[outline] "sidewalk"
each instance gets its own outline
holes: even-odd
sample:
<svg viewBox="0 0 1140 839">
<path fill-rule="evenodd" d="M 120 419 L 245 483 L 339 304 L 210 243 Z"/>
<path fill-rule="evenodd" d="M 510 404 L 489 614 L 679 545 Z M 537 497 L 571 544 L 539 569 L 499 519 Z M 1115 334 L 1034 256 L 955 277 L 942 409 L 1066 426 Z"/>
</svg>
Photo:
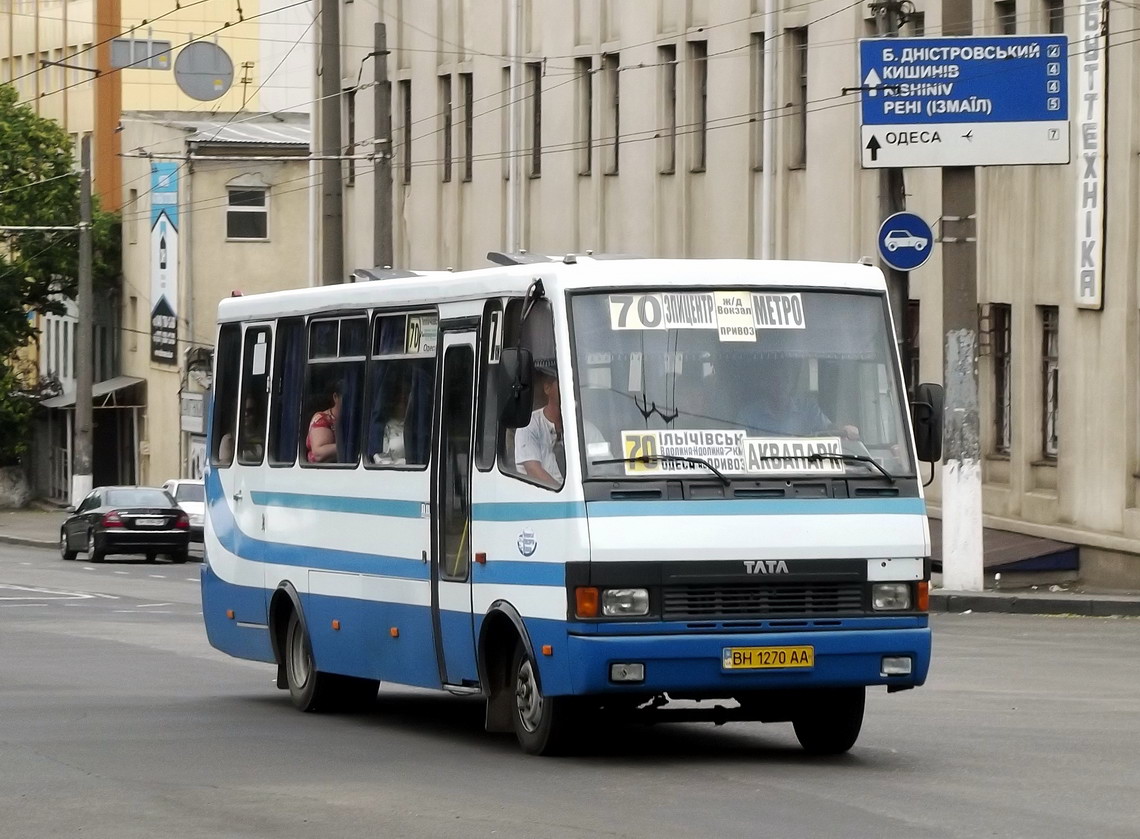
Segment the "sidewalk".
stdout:
<svg viewBox="0 0 1140 839">
<path fill-rule="evenodd" d="M 974 592 L 962 592 L 933 589 L 930 596 L 930 611 L 935 612 L 994 612 L 1022 614 L 1096 616 L 1140 616 L 1140 592 L 1082 592 L 1075 583 L 1062 586 L 1043 586 L 1038 590 L 1026 589 Z M 29 508 L 15 511 L 0 511 L 0 544 L 11 544 L 57 550 L 60 527 L 67 514 L 61 510 L 48 511 Z"/>
</svg>

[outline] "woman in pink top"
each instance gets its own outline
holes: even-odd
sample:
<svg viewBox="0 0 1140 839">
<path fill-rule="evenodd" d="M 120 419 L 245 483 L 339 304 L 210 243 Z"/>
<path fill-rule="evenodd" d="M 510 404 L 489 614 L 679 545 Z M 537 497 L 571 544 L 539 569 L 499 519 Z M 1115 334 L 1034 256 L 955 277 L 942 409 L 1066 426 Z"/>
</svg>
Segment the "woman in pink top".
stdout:
<svg viewBox="0 0 1140 839">
<path fill-rule="evenodd" d="M 307 459 L 309 463 L 317 463 L 335 461 L 337 454 L 336 434 L 335 429 L 337 420 L 340 414 L 342 400 L 339 385 L 334 386 L 329 396 L 331 406 L 315 413 L 311 419 L 306 439 Z"/>
</svg>

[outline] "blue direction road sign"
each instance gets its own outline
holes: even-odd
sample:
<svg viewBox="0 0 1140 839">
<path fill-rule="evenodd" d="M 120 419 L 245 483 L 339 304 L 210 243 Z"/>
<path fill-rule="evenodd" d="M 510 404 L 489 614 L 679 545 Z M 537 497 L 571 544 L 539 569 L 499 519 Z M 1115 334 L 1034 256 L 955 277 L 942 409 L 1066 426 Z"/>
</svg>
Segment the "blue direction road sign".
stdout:
<svg viewBox="0 0 1140 839">
<path fill-rule="evenodd" d="M 924 264 L 930 257 L 934 241 L 933 229 L 918 215 L 906 212 L 900 212 L 889 216 L 880 227 L 878 234 L 878 247 L 881 258 L 890 267 L 903 271 L 913 270 Z"/>
<path fill-rule="evenodd" d="M 1062 35 L 863 39 L 860 44 L 862 166 L 866 168 L 1036 164 L 1069 162 L 1068 39 Z"/>
</svg>

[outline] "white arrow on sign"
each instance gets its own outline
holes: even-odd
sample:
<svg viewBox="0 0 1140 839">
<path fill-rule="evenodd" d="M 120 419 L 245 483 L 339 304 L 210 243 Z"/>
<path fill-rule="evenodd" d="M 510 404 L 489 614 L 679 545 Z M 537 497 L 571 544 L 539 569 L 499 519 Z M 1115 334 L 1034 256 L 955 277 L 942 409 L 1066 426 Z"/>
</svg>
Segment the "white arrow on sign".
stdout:
<svg viewBox="0 0 1140 839">
<path fill-rule="evenodd" d="M 881 84 L 881 79 L 873 68 L 865 78 L 863 83 L 868 92 L 869 96 L 873 97 L 877 96 L 878 88 Z"/>
</svg>

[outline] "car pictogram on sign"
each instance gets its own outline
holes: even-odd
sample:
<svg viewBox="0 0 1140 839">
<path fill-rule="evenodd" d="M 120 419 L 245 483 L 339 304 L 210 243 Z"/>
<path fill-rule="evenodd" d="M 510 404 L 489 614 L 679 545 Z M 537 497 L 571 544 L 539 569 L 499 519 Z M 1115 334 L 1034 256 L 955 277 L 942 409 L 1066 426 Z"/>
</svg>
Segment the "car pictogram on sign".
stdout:
<svg viewBox="0 0 1140 839">
<path fill-rule="evenodd" d="M 905 230 L 899 230 L 897 229 L 887 232 L 884 238 L 884 247 L 889 251 L 893 252 L 900 248 L 912 248 L 918 251 L 924 250 L 929 244 L 929 240 L 923 237 L 914 235 Z"/>
</svg>

